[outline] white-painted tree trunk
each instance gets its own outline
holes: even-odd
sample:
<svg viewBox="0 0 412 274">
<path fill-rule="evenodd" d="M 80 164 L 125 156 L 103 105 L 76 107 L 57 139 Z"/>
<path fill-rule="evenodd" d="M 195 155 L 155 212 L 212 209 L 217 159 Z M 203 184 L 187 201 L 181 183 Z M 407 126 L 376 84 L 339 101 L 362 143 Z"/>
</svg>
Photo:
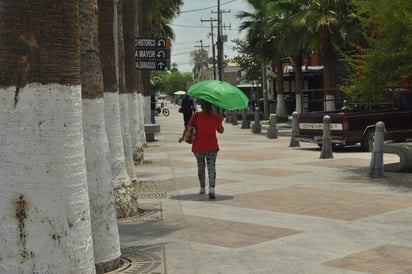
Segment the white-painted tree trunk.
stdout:
<svg viewBox="0 0 412 274">
<path fill-rule="evenodd" d="M 147 124 L 151 124 L 151 96 L 144 96 L 144 106 L 143 104 L 144 110 L 144 123 Z"/>
<path fill-rule="evenodd" d="M 295 101 L 296 99 L 296 107 L 295 111 L 296 111 L 300 114 L 304 113 L 303 112 L 303 110 L 302 105 L 303 107 L 302 100 L 302 95 L 300 94 L 296 94 Z"/>
<path fill-rule="evenodd" d="M 106 131 L 104 116 L 104 98 L 91 99 L 83 99 L 83 118 L 84 138 L 88 184 L 90 204 L 94 255 L 95 263 L 101 263 L 108 262 L 117 259 L 121 256 L 119 235 L 117 221 L 116 210 L 113 193 L 110 154 L 109 146 Z"/>
<path fill-rule="evenodd" d="M 128 94 L 127 93 L 123 94 L 120 94 L 119 97 L 120 115 L 121 121 L 121 129 L 123 140 L 126 165 L 126 169 L 130 179 L 133 181 L 136 180 L 136 172 L 134 163 L 133 158 L 132 146 L 131 137 L 129 116 L 128 99 Z"/>
<path fill-rule="evenodd" d="M 278 94 L 277 97 L 276 109 L 276 113 L 279 118 L 281 121 L 289 119 L 288 118 L 288 116 L 285 103 L 284 97 L 282 94 Z"/>
<path fill-rule="evenodd" d="M 122 133 L 121 128 L 120 116 L 119 97 L 119 93 L 105 92 L 104 96 L 105 110 L 105 118 L 106 130 L 109 143 L 111 161 L 112 181 L 112 185 L 114 189 L 118 189 L 122 186 L 129 186 L 131 182 L 130 178 L 127 173 L 125 156 Z"/>
<path fill-rule="evenodd" d="M 141 138 L 140 131 L 140 127 L 139 122 L 140 124 L 138 101 L 138 95 L 135 91 L 134 93 L 128 93 L 129 111 L 130 126 L 132 150 L 134 162 L 137 164 L 142 164 L 144 157 L 143 142 Z"/>
<path fill-rule="evenodd" d="M 139 123 L 139 130 L 142 142 L 145 143 L 146 143 L 146 138 L 144 126 L 145 123 L 144 118 L 144 97 L 140 92 L 138 95 L 138 105 Z"/>
<path fill-rule="evenodd" d="M 83 136 L 81 87 L 55 84 L 44 85 L 29 84 L 20 89 L 15 106 L 15 86 L 0 90 L 0 250 L 0 273 L 95 273 L 88 192 L 87 185 Z"/>
<path fill-rule="evenodd" d="M 326 99 L 325 106 L 325 111 L 332 111 L 336 110 L 335 101 L 335 97 L 332 93 L 331 95 L 325 95 L 325 101 Z"/>
</svg>

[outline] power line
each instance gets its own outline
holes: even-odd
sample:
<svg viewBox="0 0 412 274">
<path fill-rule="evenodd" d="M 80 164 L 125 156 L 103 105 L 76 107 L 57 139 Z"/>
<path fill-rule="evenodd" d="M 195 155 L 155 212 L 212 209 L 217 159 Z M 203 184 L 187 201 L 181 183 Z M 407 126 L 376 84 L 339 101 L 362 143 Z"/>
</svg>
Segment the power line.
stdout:
<svg viewBox="0 0 412 274">
<path fill-rule="evenodd" d="M 182 25 L 170 24 L 168 25 L 179 27 L 183 27 L 187 28 L 185 27 L 190 28 L 207 28 L 209 27 L 201 26 L 188 26 Z"/>
<path fill-rule="evenodd" d="M 180 15 L 182 13 L 187 13 L 200 11 L 210 9 L 215 8 L 219 5 L 214 5 L 209 7 L 203 8 L 190 10 L 184 11 L 180 11 Z M 236 1 L 234 0 L 230 0 L 232 1 L 228 1 L 220 5 L 221 6 L 234 2 Z"/>
</svg>

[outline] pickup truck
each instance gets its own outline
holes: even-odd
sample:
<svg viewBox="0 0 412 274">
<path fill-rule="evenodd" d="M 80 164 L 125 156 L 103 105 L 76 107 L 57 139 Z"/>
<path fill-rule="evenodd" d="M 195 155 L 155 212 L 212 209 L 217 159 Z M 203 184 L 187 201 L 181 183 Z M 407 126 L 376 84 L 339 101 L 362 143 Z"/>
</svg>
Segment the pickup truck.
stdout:
<svg viewBox="0 0 412 274">
<path fill-rule="evenodd" d="M 333 146 L 340 145 L 344 146 L 353 145 L 360 143 L 362 151 L 372 151 L 374 139 L 375 126 L 377 122 L 382 121 L 385 125 L 385 140 L 389 140 L 397 142 L 412 138 L 412 91 L 403 91 L 392 93 L 386 103 L 377 105 L 380 106 L 368 111 L 357 108 L 345 107 L 342 110 L 330 112 L 314 112 L 298 115 L 298 131 L 295 137 L 297 141 L 315 143 L 321 146 L 323 133 L 323 117 L 327 114 L 331 119 L 330 127 L 331 131 L 331 142 Z"/>
</svg>

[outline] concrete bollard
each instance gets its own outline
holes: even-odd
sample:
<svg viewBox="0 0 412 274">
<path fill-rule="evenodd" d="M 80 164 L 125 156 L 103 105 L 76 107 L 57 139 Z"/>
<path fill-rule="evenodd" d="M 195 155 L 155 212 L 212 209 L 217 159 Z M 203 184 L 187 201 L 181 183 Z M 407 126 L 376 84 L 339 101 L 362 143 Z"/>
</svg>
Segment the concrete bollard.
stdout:
<svg viewBox="0 0 412 274">
<path fill-rule="evenodd" d="M 275 114 L 270 114 L 269 123 L 269 127 L 267 132 L 267 136 L 269 139 L 278 138 L 278 131 L 276 125 L 277 115 Z"/>
<path fill-rule="evenodd" d="M 300 145 L 298 141 L 297 141 L 295 136 L 297 135 L 298 129 L 298 120 L 297 122 L 298 116 L 298 111 L 297 113 L 296 111 L 292 113 L 292 129 L 291 138 L 290 142 L 289 147 L 300 147 Z"/>
<path fill-rule="evenodd" d="M 238 111 L 234 110 L 232 112 L 232 125 L 238 125 L 237 112 Z"/>
<path fill-rule="evenodd" d="M 371 161 L 368 176 L 371 177 L 382 177 L 384 174 L 383 148 L 384 138 L 385 124 L 381 121 L 380 121 L 376 123 L 373 148 Z"/>
<path fill-rule="evenodd" d="M 333 158 L 332 148 L 331 139 L 331 131 L 330 127 L 331 119 L 329 115 L 325 115 L 323 118 L 323 132 L 322 145 L 320 158 L 323 159 L 329 158 Z"/>
<path fill-rule="evenodd" d="M 224 114 L 225 112 L 225 116 L 226 120 L 225 118 L 225 123 L 231 123 L 231 117 L 232 119 L 230 111 L 225 111 Z"/>
<path fill-rule="evenodd" d="M 245 108 L 242 112 L 242 123 L 241 128 L 244 129 L 249 129 L 250 127 L 250 122 L 247 118 L 247 111 Z"/>
<path fill-rule="evenodd" d="M 257 107 L 254 115 L 255 120 L 254 118 L 255 123 L 252 127 L 252 132 L 255 133 L 261 133 L 261 126 L 259 116 L 259 111 Z"/>
</svg>

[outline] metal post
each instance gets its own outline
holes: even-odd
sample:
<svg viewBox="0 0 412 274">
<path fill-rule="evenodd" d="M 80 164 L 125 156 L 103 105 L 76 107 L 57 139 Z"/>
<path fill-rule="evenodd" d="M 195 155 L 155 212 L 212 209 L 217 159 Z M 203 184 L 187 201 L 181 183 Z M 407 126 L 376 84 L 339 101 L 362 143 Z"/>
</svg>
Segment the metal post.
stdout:
<svg viewBox="0 0 412 274">
<path fill-rule="evenodd" d="M 250 122 L 247 117 L 247 111 L 245 108 L 242 112 L 242 124 L 241 128 L 244 129 L 249 129 L 250 127 Z"/>
<path fill-rule="evenodd" d="M 368 175 L 370 177 L 382 177 L 384 174 L 383 148 L 384 138 L 385 124 L 381 121 L 380 121 L 376 123 L 374 138 L 373 150 L 372 155 L 369 172 Z"/>
<path fill-rule="evenodd" d="M 267 136 L 269 139 L 278 138 L 278 131 L 276 125 L 277 115 L 275 114 L 270 114 L 269 121 L 269 127 L 267 132 Z"/>
<path fill-rule="evenodd" d="M 224 110 L 225 116 L 226 120 L 225 118 L 225 123 L 231 123 L 232 117 L 230 111 L 226 110 L 225 112 Z"/>
<path fill-rule="evenodd" d="M 297 135 L 298 129 L 297 118 L 298 120 L 298 112 L 294 111 L 292 115 L 292 131 L 291 138 L 290 142 L 289 147 L 300 147 L 300 145 L 298 141 L 296 140 L 295 136 Z"/>
<path fill-rule="evenodd" d="M 255 117 L 254 121 L 254 125 L 252 127 L 252 132 L 255 133 L 261 133 L 261 126 L 259 117 L 260 113 L 259 112 L 259 108 L 256 108 L 255 110 L 254 119 Z"/>
<path fill-rule="evenodd" d="M 323 132 L 322 145 L 320 158 L 323 159 L 329 158 L 333 158 L 332 148 L 331 139 L 331 130 L 330 128 L 331 118 L 329 115 L 325 115 L 323 118 Z"/>
<path fill-rule="evenodd" d="M 234 110 L 232 112 L 232 125 L 238 125 L 237 112 L 238 111 Z"/>
</svg>

